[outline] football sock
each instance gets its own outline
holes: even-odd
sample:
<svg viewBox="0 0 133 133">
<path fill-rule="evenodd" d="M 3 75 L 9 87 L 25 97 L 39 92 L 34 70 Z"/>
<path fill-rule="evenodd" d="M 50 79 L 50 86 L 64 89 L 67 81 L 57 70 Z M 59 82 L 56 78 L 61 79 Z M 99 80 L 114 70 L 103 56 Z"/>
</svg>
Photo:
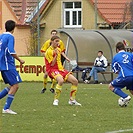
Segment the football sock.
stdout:
<svg viewBox="0 0 133 133">
<path fill-rule="evenodd" d="M 6 100 L 5 107 L 4 105 L 4 110 L 9 109 L 11 105 L 14 98 L 14 95 L 8 94 L 8 96 Z"/>
<path fill-rule="evenodd" d="M 55 92 L 54 99 L 59 99 L 61 92 L 62 88 L 63 87 L 57 84 L 56 87 Z"/>
<path fill-rule="evenodd" d="M 10 89 L 7 87 L 3 89 L 0 93 L 0 99 L 1 99 L 7 95 Z"/>
<path fill-rule="evenodd" d="M 73 85 L 71 87 L 70 98 L 71 100 L 75 100 L 76 95 L 77 91 L 77 86 Z"/>
<path fill-rule="evenodd" d="M 126 98 L 128 95 L 122 91 L 122 90 L 118 88 L 114 88 L 113 92 L 119 96 L 123 98 Z"/>
<path fill-rule="evenodd" d="M 44 82 L 44 88 L 46 88 L 47 84 L 47 79 L 49 78 L 44 78 L 43 84 Z"/>
<path fill-rule="evenodd" d="M 51 88 L 53 88 L 54 90 L 56 83 L 57 83 L 55 79 L 52 80 Z"/>
</svg>

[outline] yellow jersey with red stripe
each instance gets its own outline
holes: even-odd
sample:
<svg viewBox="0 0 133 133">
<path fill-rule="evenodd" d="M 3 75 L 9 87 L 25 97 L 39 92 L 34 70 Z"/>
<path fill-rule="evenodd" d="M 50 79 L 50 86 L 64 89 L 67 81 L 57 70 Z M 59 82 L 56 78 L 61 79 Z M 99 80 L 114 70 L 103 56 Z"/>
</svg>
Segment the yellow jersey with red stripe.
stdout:
<svg viewBox="0 0 133 133">
<path fill-rule="evenodd" d="M 56 64 L 55 62 L 54 66 L 51 66 L 53 60 L 55 56 L 54 50 L 55 50 L 51 45 L 47 50 L 45 54 L 45 60 L 46 70 L 48 73 L 51 69 L 64 70 L 64 69 L 61 62 L 61 52 L 62 52 L 60 48 L 57 47 L 58 52 L 56 60 Z"/>
<path fill-rule="evenodd" d="M 41 48 L 41 52 L 44 53 L 42 52 L 46 52 L 46 51 L 50 46 L 50 42 L 51 40 L 50 39 L 46 41 Z M 65 52 L 65 47 L 64 43 L 60 40 L 58 48 L 59 47 L 61 50 L 61 52 Z"/>
</svg>

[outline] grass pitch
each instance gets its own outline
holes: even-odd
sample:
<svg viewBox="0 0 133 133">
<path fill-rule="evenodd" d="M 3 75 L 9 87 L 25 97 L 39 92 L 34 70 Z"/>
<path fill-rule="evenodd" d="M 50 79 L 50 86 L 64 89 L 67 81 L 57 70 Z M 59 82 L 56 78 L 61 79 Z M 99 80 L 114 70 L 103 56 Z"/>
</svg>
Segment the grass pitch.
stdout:
<svg viewBox="0 0 133 133">
<path fill-rule="evenodd" d="M 107 133 L 113 131 L 117 131 L 119 132 L 123 130 L 123 132 L 133 133 L 133 99 L 131 100 L 129 105 L 125 108 L 119 107 L 117 102 L 119 97 L 115 95 L 110 91 L 108 89 L 108 85 L 104 84 L 93 85 L 89 84 L 79 84 L 77 96 L 77 101 L 81 103 L 83 107 L 77 106 L 72 106 L 68 105 L 69 95 L 70 89 L 70 84 L 64 84 L 63 87 L 62 92 L 60 97 L 59 106 L 54 106 L 52 105 L 54 93 L 53 95 L 48 89 L 44 94 L 40 94 L 41 89 L 43 84 L 40 82 L 24 82 L 20 84 L 20 88 L 16 94 L 14 101 L 11 107 L 11 109 L 17 112 L 17 115 L 3 114 L 0 111 L 0 133 Z M 1 111 L 6 99 L 5 98 L 1 100 Z M 1 82 L 1 91 L 5 85 Z M 48 83 L 48 88 L 51 86 Z M 125 90 L 128 94 L 130 93 Z"/>
</svg>

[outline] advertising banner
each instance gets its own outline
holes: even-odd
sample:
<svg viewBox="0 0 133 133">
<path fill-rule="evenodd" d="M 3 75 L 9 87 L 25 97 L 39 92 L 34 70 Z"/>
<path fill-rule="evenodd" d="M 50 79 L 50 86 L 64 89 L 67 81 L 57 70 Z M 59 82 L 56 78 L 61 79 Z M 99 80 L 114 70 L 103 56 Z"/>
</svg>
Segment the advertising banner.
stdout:
<svg viewBox="0 0 133 133">
<path fill-rule="evenodd" d="M 19 73 L 23 81 L 43 81 L 43 78 L 45 70 L 44 57 L 19 57 L 24 60 L 25 60 L 25 64 L 21 65 L 20 64 L 16 59 L 16 66 L 17 70 Z M 2 79 L 0 75 L 0 80 Z"/>
</svg>

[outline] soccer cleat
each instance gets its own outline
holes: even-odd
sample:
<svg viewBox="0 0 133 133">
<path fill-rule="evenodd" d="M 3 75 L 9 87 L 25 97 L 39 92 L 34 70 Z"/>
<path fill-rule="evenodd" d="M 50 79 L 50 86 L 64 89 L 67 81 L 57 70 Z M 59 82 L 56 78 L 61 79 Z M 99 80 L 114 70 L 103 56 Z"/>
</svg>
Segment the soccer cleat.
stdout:
<svg viewBox="0 0 133 133">
<path fill-rule="evenodd" d="M 90 81 L 88 80 L 84 80 L 85 85 L 86 84 L 89 84 Z"/>
<path fill-rule="evenodd" d="M 128 95 L 127 97 L 123 99 L 123 101 L 125 104 L 126 106 L 128 104 L 131 99 L 130 95 L 129 97 Z"/>
<path fill-rule="evenodd" d="M 71 105 L 75 105 L 80 106 L 82 105 L 75 100 L 69 100 L 68 104 Z"/>
<path fill-rule="evenodd" d="M 54 93 L 56 91 L 52 88 L 50 89 L 51 93 Z"/>
<path fill-rule="evenodd" d="M 2 113 L 14 114 L 18 114 L 17 113 L 9 109 L 4 110 L 3 108 Z"/>
<path fill-rule="evenodd" d="M 59 100 L 57 99 L 55 99 L 53 103 L 54 106 L 58 106 Z"/>
<path fill-rule="evenodd" d="M 43 88 L 41 91 L 41 93 L 45 93 L 46 89 L 47 88 Z"/>
</svg>

